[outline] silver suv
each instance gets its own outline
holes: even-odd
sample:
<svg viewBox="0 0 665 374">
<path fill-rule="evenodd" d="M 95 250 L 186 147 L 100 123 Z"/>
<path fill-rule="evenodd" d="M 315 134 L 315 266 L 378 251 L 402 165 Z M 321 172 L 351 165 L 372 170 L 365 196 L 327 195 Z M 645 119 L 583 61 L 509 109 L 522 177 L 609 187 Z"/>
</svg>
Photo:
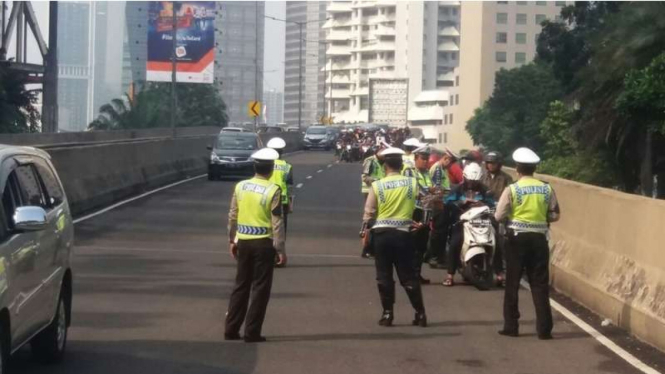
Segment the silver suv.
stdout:
<svg viewBox="0 0 665 374">
<path fill-rule="evenodd" d="M 37 358 L 45 362 L 58 362 L 64 354 L 71 312 L 72 298 L 72 274 L 70 262 L 74 238 L 72 218 L 63 188 L 47 153 L 35 148 L 0 145 L 0 188 L 2 192 L 0 225 L 0 372 L 5 372 L 8 357 L 28 342 Z"/>
</svg>

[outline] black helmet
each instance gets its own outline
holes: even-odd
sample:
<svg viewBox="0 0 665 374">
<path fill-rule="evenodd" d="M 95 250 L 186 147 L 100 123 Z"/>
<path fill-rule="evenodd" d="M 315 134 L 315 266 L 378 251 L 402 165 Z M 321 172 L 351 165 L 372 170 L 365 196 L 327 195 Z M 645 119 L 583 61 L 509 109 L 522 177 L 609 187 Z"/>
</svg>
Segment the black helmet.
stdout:
<svg viewBox="0 0 665 374">
<path fill-rule="evenodd" d="M 493 151 L 488 153 L 487 153 L 484 160 L 486 162 L 490 162 L 497 163 L 501 164 L 503 160 L 502 157 L 502 156 L 499 152 Z"/>
</svg>

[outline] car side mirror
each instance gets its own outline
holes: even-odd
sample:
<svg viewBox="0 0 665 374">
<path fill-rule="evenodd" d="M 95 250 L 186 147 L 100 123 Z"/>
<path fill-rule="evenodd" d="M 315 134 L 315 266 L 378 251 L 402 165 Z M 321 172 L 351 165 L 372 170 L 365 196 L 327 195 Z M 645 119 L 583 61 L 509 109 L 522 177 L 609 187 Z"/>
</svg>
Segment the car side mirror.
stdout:
<svg viewBox="0 0 665 374">
<path fill-rule="evenodd" d="M 36 206 L 25 206 L 16 208 L 13 218 L 15 229 L 21 231 L 39 231 L 45 229 L 47 223 L 46 212 L 43 208 Z"/>
<path fill-rule="evenodd" d="M 213 148 L 212 145 L 208 145 L 207 147 L 206 145 L 206 149 L 212 151 Z"/>
</svg>

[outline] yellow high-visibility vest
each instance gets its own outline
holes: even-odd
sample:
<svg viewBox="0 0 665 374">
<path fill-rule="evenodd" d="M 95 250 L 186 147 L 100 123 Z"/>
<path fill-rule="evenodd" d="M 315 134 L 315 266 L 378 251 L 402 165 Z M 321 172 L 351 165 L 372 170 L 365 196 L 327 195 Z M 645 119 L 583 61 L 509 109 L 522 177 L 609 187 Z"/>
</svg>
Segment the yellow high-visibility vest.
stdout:
<svg viewBox="0 0 665 374">
<path fill-rule="evenodd" d="M 510 219 L 509 228 L 518 229 L 533 229 L 546 231 L 548 228 L 547 216 L 550 199 L 552 195 L 552 187 L 548 184 L 534 178 L 524 177 L 518 181 L 510 185 L 512 204 L 512 211 L 510 215 Z"/>
<path fill-rule="evenodd" d="M 418 188 L 416 179 L 399 175 L 391 175 L 373 183 L 372 187 L 378 203 L 378 213 L 376 222 L 372 228 L 409 228 L 413 222 L 412 219 L 415 208 Z"/>
<path fill-rule="evenodd" d="M 280 187 L 282 196 L 281 199 L 282 204 L 289 204 L 289 193 L 287 184 L 287 180 L 288 176 L 291 171 L 292 166 L 284 160 L 279 159 L 274 161 L 274 169 L 270 181 L 274 183 Z"/>
<path fill-rule="evenodd" d="M 238 205 L 237 234 L 238 239 L 245 240 L 268 238 L 272 236 L 272 213 L 271 204 L 275 194 L 280 191 L 279 186 L 267 180 L 254 177 L 251 179 L 243 181 L 237 184 L 235 190 L 236 200 Z"/>
</svg>

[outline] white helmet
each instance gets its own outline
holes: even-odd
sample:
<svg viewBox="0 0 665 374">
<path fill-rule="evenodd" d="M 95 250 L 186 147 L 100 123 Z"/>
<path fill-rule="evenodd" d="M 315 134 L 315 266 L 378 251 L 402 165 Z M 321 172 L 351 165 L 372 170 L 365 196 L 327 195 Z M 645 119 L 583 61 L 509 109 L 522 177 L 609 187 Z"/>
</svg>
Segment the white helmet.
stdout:
<svg viewBox="0 0 665 374">
<path fill-rule="evenodd" d="M 414 138 L 410 138 L 406 140 L 403 143 L 404 146 L 418 147 L 422 146 L 422 144 L 418 139 Z"/>
<path fill-rule="evenodd" d="M 513 160 L 517 163 L 524 164 L 537 164 L 541 161 L 538 155 L 530 149 L 525 147 L 516 149 L 512 156 Z"/>
<path fill-rule="evenodd" d="M 279 154 L 274 149 L 268 148 L 264 148 L 254 152 L 251 156 L 251 158 L 255 161 L 260 162 L 264 162 L 273 161 L 279 159 Z"/>
<path fill-rule="evenodd" d="M 477 181 L 481 180 L 482 174 L 482 169 L 478 163 L 472 162 L 465 167 L 463 171 L 463 176 L 465 180 L 470 181 Z"/>
<path fill-rule="evenodd" d="M 283 139 L 278 137 L 274 137 L 268 141 L 267 146 L 269 148 L 276 149 L 281 149 L 285 148 L 286 144 L 284 140 Z"/>
</svg>

